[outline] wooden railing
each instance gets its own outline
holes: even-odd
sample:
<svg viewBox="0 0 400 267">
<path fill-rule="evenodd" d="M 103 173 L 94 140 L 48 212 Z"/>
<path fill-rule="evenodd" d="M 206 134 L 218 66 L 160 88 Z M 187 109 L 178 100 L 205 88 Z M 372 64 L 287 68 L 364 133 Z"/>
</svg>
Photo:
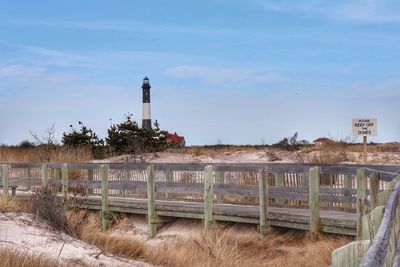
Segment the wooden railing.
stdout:
<svg viewBox="0 0 400 267">
<path fill-rule="evenodd" d="M 332 266 L 361 266 L 365 267 L 386 266 L 400 266 L 400 244 L 399 240 L 400 228 L 400 214 L 399 209 L 400 187 L 400 176 L 396 176 L 392 181 L 388 183 L 384 191 L 371 194 L 369 199 L 371 205 L 368 213 L 358 208 L 358 212 L 366 215 L 358 216 L 360 225 L 358 229 L 360 232 L 359 241 L 355 241 L 333 251 L 332 256 Z M 378 184 L 380 172 L 373 172 L 370 177 L 371 184 Z M 363 195 L 362 199 L 358 199 L 359 203 L 366 201 Z M 392 176 L 396 175 L 395 171 Z M 391 173 L 386 172 L 387 175 Z"/>
<path fill-rule="evenodd" d="M 2 164 L 0 176 L 4 195 L 8 196 L 11 187 L 29 191 L 38 187 L 50 187 L 58 189 L 66 204 L 73 193 L 86 199 L 82 207 L 102 210 L 102 225 L 104 229 L 109 225 L 111 211 L 120 211 L 147 214 L 150 236 L 154 236 L 156 231 L 155 225 L 170 217 L 182 217 L 203 219 L 206 227 L 210 227 L 214 221 L 228 221 L 252 223 L 258 224 L 261 233 L 265 233 L 269 225 L 309 230 L 313 233 L 322 232 L 357 235 L 360 240 L 367 228 L 362 218 L 368 209 L 372 209 L 379 205 L 388 196 L 386 191 L 382 191 L 392 178 L 391 173 L 400 171 L 398 166 L 323 165 L 303 164 L 164 164 L 136 164 L 126 163 L 104 164 Z M 339 211 L 358 219 L 339 219 L 320 216 L 323 211 Z M 278 213 L 285 208 L 300 208 L 306 213 L 299 215 Z M 137 207 L 131 207 L 134 199 L 141 200 L 134 202 Z M 181 204 L 188 206 L 182 209 Z M 375 170 L 381 174 L 377 176 Z"/>
</svg>

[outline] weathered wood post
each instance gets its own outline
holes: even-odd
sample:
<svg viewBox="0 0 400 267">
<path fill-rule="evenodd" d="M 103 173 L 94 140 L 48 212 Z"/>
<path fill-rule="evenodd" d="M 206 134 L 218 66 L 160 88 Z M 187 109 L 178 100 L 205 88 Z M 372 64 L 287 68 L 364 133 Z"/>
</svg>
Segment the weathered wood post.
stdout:
<svg viewBox="0 0 400 267">
<path fill-rule="evenodd" d="M 344 188 L 348 189 L 352 189 L 352 176 L 347 174 L 345 175 L 344 176 Z M 343 204 L 344 211 L 348 211 L 352 209 L 352 203 L 351 203 L 347 201 Z M 351 197 L 351 193 L 347 194 L 345 195 Z"/>
<path fill-rule="evenodd" d="M 204 168 L 204 224 L 205 228 L 209 228 L 212 226 L 213 222 L 213 201 L 214 195 L 213 191 L 214 175 L 214 170 L 215 170 L 214 166 L 210 165 L 209 165 Z"/>
<path fill-rule="evenodd" d="M 61 179 L 62 175 L 61 172 L 61 168 L 55 168 L 54 171 L 54 177 L 52 178 L 57 179 Z"/>
<path fill-rule="evenodd" d="M 274 177 L 275 181 L 275 186 L 284 187 L 284 174 L 282 173 L 275 173 Z M 278 205 L 283 205 L 284 201 L 283 199 L 276 199 L 275 203 Z"/>
<path fill-rule="evenodd" d="M 260 217 L 260 221 L 259 230 L 260 234 L 265 235 L 267 234 L 269 226 L 268 215 L 268 176 L 267 178 L 268 173 L 267 168 L 263 168 L 265 169 L 260 169 L 258 174 L 259 180 L 259 197 Z"/>
<path fill-rule="evenodd" d="M 107 164 L 104 164 L 100 166 L 101 186 L 101 197 L 102 195 L 101 204 L 101 209 L 102 229 L 103 231 L 107 229 L 110 223 L 111 215 L 109 209 L 109 205 L 108 196 L 109 192 L 108 179 L 108 172 L 109 168 Z"/>
<path fill-rule="evenodd" d="M 63 164 L 61 171 L 62 187 L 62 194 L 64 203 L 67 203 L 68 199 L 69 185 L 68 186 L 69 174 L 69 169 L 68 164 Z"/>
<path fill-rule="evenodd" d="M 309 192 L 310 190 L 309 197 L 310 219 L 310 233 L 313 235 L 317 235 L 319 231 L 319 227 L 320 207 L 319 191 L 320 189 L 320 175 L 321 171 L 320 167 L 314 167 L 309 169 Z"/>
<path fill-rule="evenodd" d="M 219 184 L 224 184 L 224 178 L 225 174 L 224 171 L 216 171 L 215 173 L 215 177 L 216 181 L 215 182 Z M 218 194 L 216 196 L 216 200 L 218 203 L 223 202 L 224 198 L 224 195 Z"/>
<path fill-rule="evenodd" d="M 375 209 L 373 208 L 377 207 L 377 198 L 379 191 L 379 181 L 380 177 L 379 173 L 375 172 L 371 174 L 371 175 L 369 178 L 370 198 L 371 205 L 371 209 Z"/>
<path fill-rule="evenodd" d="M 24 171 L 25 171 L 25 175 L 28 180 L 27 185 L 27 190 L 30 190 L 31 188 L 31 174 L 30 170 L 32 169 L 29 168 L 25 168 Z"/>
<path fill-rule="evenodd" d="M 152 238 L 156 235 L 157 227 L 156 219 L 155 200 L 155 178 L 154 165 L 150 165 L 147 169 L 147 188 L 148 208 L 148 212 L 147 216 L 148 224 L 148 233 L 150 237 L 151 238 Z"/>
<path fill-rule="evenodd" d="M 124 171 L 123 169 L 122 177 L 124 181 L 128 182 L 130 179 L 130 171 L 129 169 L 125 169 Z M 128 191 L 124 189 L 122 193 L 123 193 L 123 197 L 126 197 L 128 195 Z"/>
<path fill-rule="evenodd" d="M 173 171 L 170 169 L 166 169 L 164 175 L 165 175 L 165 179 L 167 183 L 171 183 L 174 182 L 174 178 Z M 168 199 L 174 198 L 173 197 L 172 193 L 167 193 L 166 191 L 165 196 L 165 198 Z"/>
<path fill-rule="evenodd" d="M 92 168 L 88 168 L 87 171 L 87 180 L 89 181 L 93 181 L 94 174 L 94 170 Z M 93 188 L 88 188 L 90 189 L 86 189 L 86 194 L 89 195 L 93 195 Z"/>
<path fill-rule="evenodd" d="M 357 170 L 357 238 L 359 241 L 362 237 L 362 218 L 365 214 L 366 213 L 365 204 L 366 191 L 365 172 L 365 168 L 361 168 Z"/>
<path fill-rule="evenodd" d="M 2 167 L 2 176 L 3 192 L 3 196 L 8 197 L 9 195 L 9 179 L 10 175 L 9 173 L 10 169 L 10 165 L 8 164 L 3 164 Z"/>
<path fill-rule="evenodd" d="M 44 164 L 42 164 L 41 171 L 42 187 L 45 190 L 49 189 L 48 188 L 48 164 L 46 163 Z"/>
</svg>

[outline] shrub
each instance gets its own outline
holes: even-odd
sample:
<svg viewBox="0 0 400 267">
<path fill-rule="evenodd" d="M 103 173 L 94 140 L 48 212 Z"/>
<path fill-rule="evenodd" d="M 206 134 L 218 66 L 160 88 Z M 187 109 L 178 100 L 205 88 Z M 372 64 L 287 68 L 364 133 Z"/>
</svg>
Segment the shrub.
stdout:
<svg viewBox="0 0 400 267">
<path fill-rule="evenodd" d="M 167 131 L 160 130 L 159 125 L 156 120 L 154 129 L 144 129 L 139 127 L 136 121 L 134 121 L 132 114 L 125 115 L 125 121 L 117 124 L 112 124 L 108 130 L 108 136 L 106 139 L 107 144 L 110 146 L 111 151 L 117 154 L 136 154 L 161 151 L 168 147 L 166 140 Z"/>
<path fill-rule="evenodd" d="M 296 132 L 290 137 L 286 137 L 281 140 L 277 143 L 273 144 L 272 147 L 274 147 L 282 149 L 289 151 L 296 151 L 300 150 L 300 148 L 309 144 L 310 143 L 306 140 L 298 140 L 298 133 Z"/>
<path fill-rule="evenodd" d="M 98 135 L 91 129 L 83 125 L 83 123 L 79 120 L 80 129 L 76 130 L 71 124 L 70 127 L 71 131 L 68 133 L 63 133 L 62 143 L 67 146 L 80 147 L 86 147 L 86 146 L 90 147 L 95 158 L 104 158 L 105 153 L 104 144 L 104 140 L 98 137 Z"/>
</svg>

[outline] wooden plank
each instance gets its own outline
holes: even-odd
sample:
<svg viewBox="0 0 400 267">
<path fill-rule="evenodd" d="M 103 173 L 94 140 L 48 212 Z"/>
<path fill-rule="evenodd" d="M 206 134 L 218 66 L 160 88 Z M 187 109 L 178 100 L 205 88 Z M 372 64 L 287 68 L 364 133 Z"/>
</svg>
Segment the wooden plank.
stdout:
<svg viewBox="0 0 400 267">
<path fill-rule="evenodd" d="M 204 168 L 204 220 L 204 224 L 205 228 L 210 228 L 213 223 L 213 201 L 214 195 L 213 188 L 214 178 L 214 174 L 215 168 L 211 165 L 209 165 Z"/>
<path fill-rule="evenodd" d="M 94 177 L 94 173 L 93 169 L 89 168 L 87 170 L 87 181 L 91 182 L 91 180 L 92 182 Z M 93 188 L 87 188 L 86 192 L 88 196 L 89 195 L 92 195 L 93 193 Z"/>
<path fill-rule="evenodd" d="M 197 194 L 203 194 L 204 192 L 204 185 L 199 183 L 195 183 L 177 182 L 156 182 L 155 187 L 156 185 L 156 192 L 169 193 L 178 193 Z"/>
<path fill-rule="evenodd" d="M 268 219 L 268 186 L 267 173 L 267 169 L 261 169 L 258 174 L 259 182 L 259 199 L 260 217 L 260 221 L 259 228 L 260 234 L 265 235 L 266 235 L 269 227 Z"/>
<path fill-rule="evenodd" d="M 334 250 L 332 253 L 332 267 L 350 267 L 359 266 L 360 263 L 363 256 L 367 250 L 370 244 L 370 240 L 365 240 L 361 241 L 355 241 L 348 244 L 344 246 Z"/>
<path fill-rule="evenodd" d="M 84 188 L 88 190 L 91 190 L 99 188 L 100 190 L 101 186 L 101 181 L 95 180 L 91 181 L 87 180 L 70 180 L 69 183 L 69 188 Z M 53 183 L 56 184 L 57 184 L 57 182 Z M 113 181 L 109 181 L 109 183 L 111 182 Z M 110 185 L 109 188 L 110 190 Z"/>
<path fill-rule="evenodd" d="M 234 195 L 247 196 L 258 197 L 259 194 L 258 190 L 258 186 L 254 185 L 245 185 L 225 184 L 214 184 L 214 192 L 218 195 Z"/>
<path fill-rule="evenodd" d="M 353 189 L 352 186 L 352 175 L 347 174 L 345 175 L 344 176 L 344 189 Z M 352 209 L 352 203 L 345 201 L 343 206 L 346 211 L 347 209 L 347 211 Z M 347 191 L 345 194 L 345 196 L 349 197 L 350 196 L 354 194 L 349 192 L 351 191 Z M 357 200 L 356 201 L 357 203 Z"/>
<path fill-rule="evenodd" d="M 157 226 L 155 222 L 154 221 L 156 217 L 155 194 L 155 176 L 154 167 L 155 166 L 151 165 L 147 168 L 147 188 L 148 210 L 148 233 L 150 238 L 151 238 L 155 237 L 157 229 L 156 226 Z"/>
<path fill-rule="evenodd" d="M 26 168 L 24 169 L 26 178 L 28 179 L 28 183 L 27 181 L 26 186 L 27 190 L 31 190 L 31 185 L 30 181 L 31 177 L 31 168 L 27 167 L 29 168 Z"/>
<path fill-rule="evenodd" d="M 224 184 L 224 180 L 225 172 L 223 171 L 216 171 L 216 176 L 215 176 L 216 181 L 215 185 L 220 184 Z M 214 191 L 216 194 L 216 200 L 218 203 L 223 202 L 224 198 L 224 194 L 219 194 L 215 187 L 214 186 Z"/>
<path fill-rule="evenodd" d="M 280 187 L 284 187 L 284 175 L 281 173 L 275 173 L 274 178 L 275 182 L 275 186 Z M 282 199 L 280 199 L 276 198 L 276 204 L 279 205 L 283 205 L 283 203 L 284 203 Z"/>
<path fill-rule="evenodd" d="M 128 182 L 130 181 L 130 170 L 122 170 L 122 177 L 123 181 Z M 125 187 L 124 189 L 120 190 L 122 191 L 122 195 L 125 197 L 126 197 L 128 193 L 128 189 L 127 191 Z"/>
<path fill-rule="evenodd" d="M 371 209 L 374 209 L 377 205 L 377 199 L 379 191 L 379 173 L 374 172 L 374 173 L 370 175 L 369 179 L 370 197 Z"/>
<path fill-rule="evenodd" d="M 147 192 L 147 183 L 142 181 L 133 181 L 115 180 L 110 180 L 109 183 L 109 189 L 118 190 L 126 190 L 138 192 Z"/>
<path fill-rule="evenodd" d="M 320 187 L 320 168 L 318 167 L 314 167 L 309 170 L 309 182 L 310 194 L 309 198 L 310 214 L 310 233 L 314 235 L 318 234 L 319 230 L 320 206 L 319 189 Z"/>
<path fill-rule="evenodd" d="M 69 177 L 69 169 L 68 164 L 63 164 L 62 171 L 61 169 L 62 181 L 62 192 L 64 204 L 68 202 L 69 194 L 69 187 L 68 183 Z"/>
<path fill-rule="evenodd" d="M 108 165 L 105 164 L 100 166 L 101 186 L 101 210 L 102 226 L 102 230 L 105 231 L 108 227 L 110 223 L 111 216 L 109 208 L 108 193 L 109 195 L 108 180 L 108 174 L 109 168 L 108 170 Z"/>
<path fill-rule="evenodd" d="M 48 186 L 48 168 L 47 163 L 43 164 L 42 165 L 41 170 L 42 186 L 43 189 L 47 190 Z"/>
<path fill-rule="evenodd" d="M 10 169 L 10 164 L 3 164 L 2 167 L 2 180 L 3 192 L 3 196 L 8 197 L 9 195 L 9 181 L 10 173 L 9 175 Z"/>
<path fill-rule="evenodd" d="M 384 206 L 378 206 L 380 207 L 375 207 L 373 210 L 362 217 L 362 225 L 363 223 L 362 232 L 362 239 L 365 240 L 373 240 L 379 228 L 384 212 Z"/>
<path fill-rule="evenodd" d="M 359 241 L 362 237 L 362 217 L 365 215 L 366 211 L 365 203 L 366 199 L 366 195 L 365 191 L 366 187 L 366 183 L 365 168 L 361 168 L 357 170 L 357 238 Z"/>
<path fill-rule="evenodd" d="M 18 169 L 33 168 L 41 168 L 41 164 L 39 163 L 11 163 L 10 166 L 10 168 L 14 169 Z"/>
<path fill-rule="evenodd" d="M 165 182 L 168 183 L 173 183 L 174 181 L 174 174 L 172 170 L 170 169 L 166 169 L 164 173 L 165 177 Z M 165 192 L 165 197 L 166 199 L 170 199 L 173 198 L 173 194 L 172 194 L 169 192 Z M 156 191 L 160 190 L 159 185 L 156 184 Z"/>
<path fill-rule="evenodd" d="M 35 186 L 42 185 L 42 178 L 21 178 L 11 177 L 13 178 L 9 178 L 9 184 L 12 185 L 21 186 L 29 184 Z"/>
<path fill-rule="evenodd" d="M 390 182 L 386 185 L 386 190 L 378 193 L 377 196 L 377 205 L 380 206 L 386 206 L 387 202 L 388 201 L 393 190 L 395 186 L 400 180 L 400 176 L 399 176 L 395 178 Z"/>
</svg>

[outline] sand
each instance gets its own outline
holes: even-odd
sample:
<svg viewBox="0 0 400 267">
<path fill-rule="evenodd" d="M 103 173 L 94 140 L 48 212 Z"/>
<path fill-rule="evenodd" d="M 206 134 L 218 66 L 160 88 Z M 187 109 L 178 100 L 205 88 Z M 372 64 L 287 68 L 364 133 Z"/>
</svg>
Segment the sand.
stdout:
<svg viewBox="0 0 400 267">
<path fill-rule="evenodd" d="M 62 262 L 73 262 L 78 266 L 80 262 L 93 266 L 152 266 L 143 262 L 130 260 L 112 255 L 106 253 L 97 247 L 59 232 L 53 230 L 45 224 L 35 219 L 33 215 L 25 213 L 0 213 L 0 247 L 5 248 L 13 248 L 26 253 L 37 254 L 41 254 L 49 258 Z"/>
</svg>

